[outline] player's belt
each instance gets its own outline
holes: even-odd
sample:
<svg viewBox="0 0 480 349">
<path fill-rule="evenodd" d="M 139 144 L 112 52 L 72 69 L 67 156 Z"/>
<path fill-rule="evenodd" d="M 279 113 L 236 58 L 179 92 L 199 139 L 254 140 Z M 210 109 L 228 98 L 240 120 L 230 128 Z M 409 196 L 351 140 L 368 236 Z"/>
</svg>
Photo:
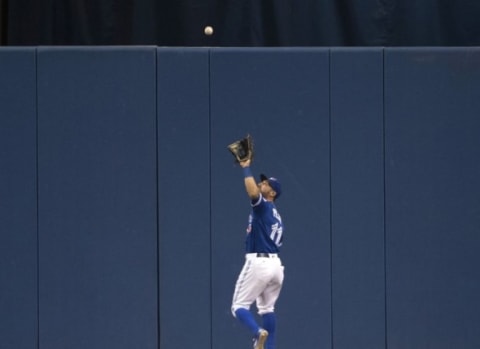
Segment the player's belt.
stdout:
<svg viewBox="0 0 480 349">
<path fill-rule="evenodd" d="M 262 258 L 276 258 L 277 256 L 277 254 L 267 253 L 257 253 L 256 256 Z"/>
</svg>

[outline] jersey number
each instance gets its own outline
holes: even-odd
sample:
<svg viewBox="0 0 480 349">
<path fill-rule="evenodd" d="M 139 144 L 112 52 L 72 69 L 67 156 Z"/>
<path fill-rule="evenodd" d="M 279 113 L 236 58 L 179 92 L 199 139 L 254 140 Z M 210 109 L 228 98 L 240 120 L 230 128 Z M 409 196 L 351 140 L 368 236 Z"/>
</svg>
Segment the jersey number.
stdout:
<svg viewBox="0 0 480 349">
<path fill-rule="evenodd" d="M 272 224 L 270 237 L 277 247 L 279 247 L 282 245 L 282 241 L 283 229 L 278 223 Z"/>
</svg>

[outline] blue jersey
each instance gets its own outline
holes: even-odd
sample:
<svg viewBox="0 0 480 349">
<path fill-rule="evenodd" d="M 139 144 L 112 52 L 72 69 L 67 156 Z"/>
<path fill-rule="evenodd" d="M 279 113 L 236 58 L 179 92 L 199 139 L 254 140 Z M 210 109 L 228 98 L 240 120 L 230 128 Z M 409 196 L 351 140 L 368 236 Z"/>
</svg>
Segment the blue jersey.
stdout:
<svg viewBox="0 0 480 349">
<path fill-rule="evenodd" d="M 282 220 L 273 202 L 268 201 L 260 194 L 259 198 L 251 201 L 252 210 L 249 216 L 246 241 L 246 253 L 278 253 L 283 239 L 283 227 Z"/>
</svg>

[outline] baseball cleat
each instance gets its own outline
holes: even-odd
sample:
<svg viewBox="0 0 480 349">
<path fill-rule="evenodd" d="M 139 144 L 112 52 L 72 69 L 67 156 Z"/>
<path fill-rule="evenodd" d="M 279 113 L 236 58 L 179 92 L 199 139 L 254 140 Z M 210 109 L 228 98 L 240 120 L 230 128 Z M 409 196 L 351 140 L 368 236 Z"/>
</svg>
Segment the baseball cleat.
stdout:
<svg viewBox="0 0 480 349">
<path fill-rule="evenodd" d="M 261 328 L 258 332 L 258 334 L 257 338 L 254 339 L 254 349 L 264 349 L 264 344 L 268 336 L 268 332 L 266 330 L 262 329 Z"/>
</svg>

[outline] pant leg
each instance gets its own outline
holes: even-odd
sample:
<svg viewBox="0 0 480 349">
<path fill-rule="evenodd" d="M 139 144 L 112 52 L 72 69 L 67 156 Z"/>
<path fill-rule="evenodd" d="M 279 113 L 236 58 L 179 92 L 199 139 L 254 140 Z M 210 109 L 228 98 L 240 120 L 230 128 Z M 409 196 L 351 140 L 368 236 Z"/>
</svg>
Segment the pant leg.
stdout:
<svg viewBox="0 0 480 349">
<path fill-rule="evenodd" d="M 278 298 L 283 285 L 284 275 L 284 268 L 281 264 L 281 262 L 278 258 L 278 260 L 274 261 L 273 270 L 272 276 L 270 280 L 267 284 L 262 293 L 260 293 L 256 300 L 256 304 L 260 315 L 272 312 L 274 312 L 275 305 Z"/>
<path fill-rule="evenodd" d="M 265 275 L 265 268 L 261 260 L 257 259 L 247 259 L 237 279 L 234 293 L 232 301 L 232 312 L 235 317 L 235 311 L 240 308 L 250 309 L 250 307 L 264 290 L 270 280 Z"/>
</svg>

